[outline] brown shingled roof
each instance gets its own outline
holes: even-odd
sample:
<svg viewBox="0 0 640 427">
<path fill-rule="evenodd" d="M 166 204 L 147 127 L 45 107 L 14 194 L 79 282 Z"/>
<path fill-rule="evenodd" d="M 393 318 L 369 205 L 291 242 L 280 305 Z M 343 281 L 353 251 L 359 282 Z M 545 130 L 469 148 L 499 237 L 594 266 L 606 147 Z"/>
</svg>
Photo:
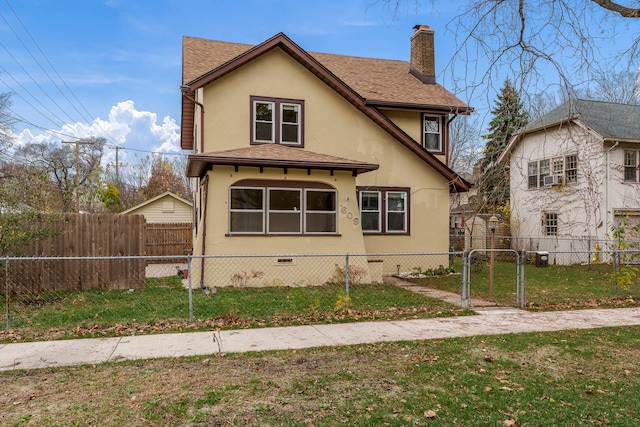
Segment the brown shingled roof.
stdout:
<svg viewBox="0 0 640 427">
<path fill-rule="evenodd" d="M 471 108 L 438 84 L 425 84 L 409 73 L 410 65 L 405 61 L 369 58 L 322 53 L 308 53 L 315 59 L 372 105 L 388 105 L 416 108 L 423 110 L 435 109 L 463 113 L 470 112 Z M 210 40 L 184 36 L 183 41 L 183 83 L 187 84 L 255 47 L 251 45 Z"/>
<path fill-rule="evenodd" d="M 185 110 L 184 103 L 193 103 L 188 94 L 197 88 L 204 87 L 274 48 L 280 48 L 334 90 L 428 164 L 444 177 L 459 191 L 467 191 L 470 185 L 456 174 L 456 173 L 417 143 L 377 109 L 372 107 L 386 105 L 396 107 L 443 113 L 469 113 L 471 109 L 439 85 L 431 84 L 424 84 L 408 73 L 409 64 L 401 61 L 390 61 L 322 54 L 325 61 L 333 65 L 337 73 L 343 73 L 344 81 L 318 59 L 301 48 L 284 34 L 280 33 L 258 45 L 254 46 L 184 37 L 183 64 L 183 113 Z M 181 145 L 183 149 L 191 149 L 193 145 L 192 127 L 181 131 Z M 387 68 L 381 66 L 375 71 L 359 69 L 364 65 L 364 61 L 373 61 L 379 64 L 386 64 Z M 397 76 L 385 76 L 385 71 L 401 72 L 400 64 L 405 64 L 407 71 Z M 358 82 L 356 72 L 363 72 L 362 76 L 376 76 L 377 80 L 361 78 L 368 83 Z M 385 99 L 368 99 L 363 95 L 369 93 L 382 97 L 382 92 L 388 92 Z M 421 90 L 425 92 L 419 95 L 411 92 Z M 398 87 L 407 83 L 407 89 Z M 352 81 L 353 87 L 346 81 Z"/>
<path fill-rule="evenodd" d="M 261 144 L 244 148 L 199 154 L 188 155 L 187 176 L 192 177 L 202 177 L 209 166 L 222 165 L 241 166 L 270 167 L 313 170 L 345 170 L 350 171 L 355 175 L 378 169 L 379 165 L 368 163 L 312 152 L 301 148 L 284 146 L 279 144 Z"/>
</svg>

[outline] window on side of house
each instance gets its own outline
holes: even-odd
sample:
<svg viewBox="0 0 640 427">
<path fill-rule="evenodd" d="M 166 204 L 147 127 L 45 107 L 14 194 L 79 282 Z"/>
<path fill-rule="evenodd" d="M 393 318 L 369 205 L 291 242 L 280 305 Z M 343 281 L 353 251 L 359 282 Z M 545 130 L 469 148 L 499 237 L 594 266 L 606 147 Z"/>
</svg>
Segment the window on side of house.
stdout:
<svg viewBox="0 0 640 427">
<path fill-rule="evenodd" d="M 423 145 L 426 150 L 441 153 L 444 151 L 443 148 L 441 126 L 442 121 L 441 117 L 435 116 L 429 116 L 425 115 L 423 118 Z"/>
<path fill-rule="evenodd" d="M 551 163 L 552 165 L 552 174 L 555 175 L 564 175 L 564 158 L 560 157 L 556 158 L 553 158 Z"/>
<path fill-rule="evenodd" d="M 382 232 L 381 203 L 381 192 L 377 191 L 361 191 L 359 194 L 359 198 L 361 215 L 361 221 L 363 232 Z"/>
<path fill-rule="evenodd" d="M 364 189 L 358 189 L 362 229 L 365 234 L 409 234 L 409 189 L 401 188 L 368 188 Z"/>
<path fill-rule="evenodd" d="M 251 119 L 252 123 L 251 134 L 251 144 L 272 143 L 299 146 L 303 146 L 303 113 L 304 101 L 299 100 L 259 97 L 251 96 Z"/>
<path fill-rule="evenodd" d="M 640 152 L 633 150 L 624 150 L 624 182 L 638 182 L 638 170 L 639 166 L 638 157 Z"/>
<path fill-rule="evenodd" d="M 388 233 L 395 232 L 406 232 L 407 222 L 406 200 L 407 194 L 406 192 L 386 192 L 386 228 Z"/>
<path fill-rule="evenodd" d="M 229 213 L 229 234 L 337 234 L 337 191 L 326 189 L 264 187 L 231 187 L 230 192 L 231 199 Z"/>
<path fill-rule="evenodd" d="M 529 162 L 528 165 L 528 188 L 537 188 L 538 186 L 538 162 L 536 161 L 534 162 Z"/>
<path fill-rule="evenodd" d="M 557 213 L 545 213 L 544 231 L 546 236 L 557 236 L 558 232 L 558 217 Z"/>
<path fill-rule="evenodd" d="M 549 158 L 544 160 L 540 160 L 539 165 L 539 185 L 540 187 L 544 186 L 544 177 L 550 175 L 550 162 Z"/>
<path fill-rule="evenodd" d="M 573 183 L 577 182 L 577 176 L 578 162 L 577 155 L 569 155 L 565 157 L 565 179 L 566 183 Z"/>
</svg>

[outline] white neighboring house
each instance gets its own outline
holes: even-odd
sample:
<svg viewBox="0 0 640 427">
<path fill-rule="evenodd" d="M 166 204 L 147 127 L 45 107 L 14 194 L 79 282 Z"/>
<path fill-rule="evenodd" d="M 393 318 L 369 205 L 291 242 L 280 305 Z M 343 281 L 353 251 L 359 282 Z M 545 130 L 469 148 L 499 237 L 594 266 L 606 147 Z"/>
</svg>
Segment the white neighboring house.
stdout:
<svg viewBox="0 0 640 427">
<path fill-rule="evenodd" d="M 640 106 L 578 99 L 569 101 L 518 131 L 513 135 L 498 162 L 509 162 L 510 174 L 511 229 L 514 249 L 557 251 L 586 251 L 582 255 L 550 257 L 549 261 L 566 264 L 589 261 L 589 251 L 598 240 L 607 239 L 619 218 L 628 215 L 632 223 L 640 221 Z"/>
<path fill-rule="evenodd" d="M 134 214 L 143 215 L 148 223 L 192 223 L 193 219 L 193 208 L 191 202 L 171 192 L 166 192 L 124 211 L 120 214 Z"/>
</svg>

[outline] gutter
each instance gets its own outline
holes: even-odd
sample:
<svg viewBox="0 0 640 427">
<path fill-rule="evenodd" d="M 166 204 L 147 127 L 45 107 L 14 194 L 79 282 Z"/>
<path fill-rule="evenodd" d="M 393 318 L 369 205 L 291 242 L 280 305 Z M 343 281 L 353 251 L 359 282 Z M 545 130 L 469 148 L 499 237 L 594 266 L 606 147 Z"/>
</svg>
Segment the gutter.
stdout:
<svg viewBox="0 0 640 427">
<path fill-rule="evenodd" d="M 206 209 L 208 202 L 208 193 L 209 175 L 207 174 L 204 179 L 204 183 L 200 185 L 204 185 L 204 193 L 203 202 L 201 207 L 202 223 L 202 228 L 201 230 L 203 238 L 202 239 L 201 263 L 200 280 L 200 285 L 201 289 L 205 289 L 204 280 L 204 272 L 206 249 L 206 221 L 207 217 L 206 213 L 207 209 Z"/>
</svg>

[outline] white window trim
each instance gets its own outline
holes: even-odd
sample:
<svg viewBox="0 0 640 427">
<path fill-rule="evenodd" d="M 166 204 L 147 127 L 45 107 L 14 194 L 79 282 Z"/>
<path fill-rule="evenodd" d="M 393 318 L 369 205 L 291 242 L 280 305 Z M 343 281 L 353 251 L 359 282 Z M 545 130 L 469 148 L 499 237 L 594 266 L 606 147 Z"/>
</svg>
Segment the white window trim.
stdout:
<svg viewBox="0 0 640 427">
<path fill-rule="evenodd" d="M 322 235 L 333 234 L 337 233 L 338 229 L 338 223 L 337 206 L 338 202 L 336 190 L 322 189 L 304 189 L 304 234 L 313 235 Z M 330 192 L 334 194 L 334 210 L 330 211 L 326 211 L 314 210 L 311 211 L 307 210 L 307 195 L 311 192 L 321 192 L 328 193 Z M 336 230 L 329 232 L 307 231 L 307 216 L 309 213 L 316 214 L 333 214 L 335 222 Z"/>
<path fill-rule="evenodd" d="M 422 121 L 422 143 L 423 147 L 428 151 L 436 153 L 440 153 L 444 152 L 442 131 L 443 129 L 443 120 L 441 116 L 424 114 Z M 426 134 L 427 136 L 426 126 L 427 118 L 435 118 L 438 124 L 439 131 L 437 134 L 438 136 L 438 149 L 431 149 L 427 148 L 426 143 Z M 428 132 L 432 135 L 435 135 L 436 133 Z"/>
<path fill-rule="evenodd" d="M 311 235 L 337 235 L 339 226 L 338 222 L 337 207 L 338 197 L 337 190 L 333 189 L 319 189 L 299 187 L 283 187 L 241 186 L 231 186 L 229 189 L 229 195 L 228 224 L 227 229 L 229 235 Z M 300 191 L 300 219 L 301 223 L 299 232 L 270 232 L 269 227 L 270 213 L 290 213 L 293 211 L 283 210 L 270 210 L 269 206 L 270 200 L 270 194 L 272 190 L 296 191 Z M 243 231 L 231 231 L 231 212 L 250 212 L 262 214 L 262 225 L 263 231 L 259 232 Z M 231 206 L 232 191 L 237 189 L 244 190 L 260 190 L 262 193 L 262 210 L 250 209 L 232 209 Z M 333 213 L 335 216 L 335 230 L 328 232 L 306 232 L 306 218 L 307 212 L 320 213 Z M 334 200 L 336 204 L 334 211 L 307 211 L 306 206 L 307 201 L 306 197 L 308 193 L 312 191 L 330 193 L 334 193 Z"/>
<path fill-rule="evenodd" d="M 304 147 L 304 101 L 302 100 L 256 96 L 251 95 L 251 129 L 250 144 L 279 144 L 289 146 Z M 283 106 L 294 106 L 298 107 L 298 113 L 297 132 L 298 142 L 283 142 L 282 137 L 283 117 Z M 272 122 L 260 121 L 256 120 L 256 104 L 272 104 Z M 271 140 L 261 140 L 257 139 L 257 123 L 271 123 Z"/>
<path fill-rule="evenodd" d="M 407 192 L 403 191 L 386 191 L 385 194 L 385 213 L 386 217 L 385 226 L 385 232 L 391 234 L 399 233 L 406 234 L 407 230 Z M 389 217 L 390 213 L 403 213 L 403 230 L 389 230 Z M 403 201 L 404 210 L 400 211 L 390 210 L 389 205 L 390 199 L 389 194 L 400 194 Z"/>
<path fill-rule="evenodd" d="M 252 122 L 253 130 L 253 141 L 260 143 L 275 143 L 276 114 L 276 103 L 272 101 L 255 99 L 252 106 L 253 110 L 253 124 Z M 272 119 L 270 122 L 256 119 L 257 104 L 271 104 L 272 108 Z M 271 123 L 271 138 L 268 140 L 262 140 L 258 139 L 257 134 L 257 127 L 258 123 Z"/>
<path fill-rule="evenodd" d="M 270 187 L 266 187 L 267 196 L 265 208 L 266 226 L 265 234 L 291 234 L 293 235 L 302 234 L 303 227 L 302 222 L 302 205 L 298 209 L 300 210 L 289 211 L 291 210 L 273 210 L 270 208 L 271 196 L 272 191 L 285 191 L 298 192 L 301 205 L 306 201 L 303 198 L 302 189 L 298 188 Z M 286 231 L 271 232 L 271 213 L 294 213 L 298 213 L 299 218 L 298 231 L 284 232 Z"/>
<path fill-rule="evenodd" d="M 378 216 L 378 229 L 374 230 L 375 229 L 369 229 L 365 230 L 363 227 L 363 233 L 382 233 L 382 201 L 383 197 L 382 196 L 382 192 L 378 190 L 368 191 L 370 190 L 363 190 L 365 191 L 360 191 L 359 196 L 359 204 L 362 218 L 364 212 L 370 213 L 377 212 Z M 362 202 L 362 197 L 364 193 L 372 193 L 377 194 L 378 200 L 378 207 L 377 211 L 375 210 L 362 210 L 363 203 Z"/>
<path fill-rule="evenodd" d="M 267 209 L 266 200 L 266 194 L 265 188 L 261 187 L 251 187 L 237 186 L 233 186 L 229 188 L 229 203 L 228 226 L 227 226 L 229 234 L 238 235 L 261 235 L 265 234 L 267 227 L 265 217 L 265 213 Z M 231 212 L 258 213 L 262 213 L 262 227 L 263 231 L 254 232 L 250 231 L 231 231 Z M 262 203 L 263 209 L 232 209 L 232 190 L 238 190 L 236 189 L 243 190 L 262 190 Z"/>
<path fill-rule="evenodd" d="M 301 132 L 302 125 L 301 120 L 302 108 L 302 104 L 298 103 L 288 102 L 280 102 L 280 117 L 279 124 L 280 128 L 279 137 L 279 143 L 283 145 L 290 145 L 297 146 L 302 145 Z M 283 127 L 286 123 L 290 125 L 295 124 L 297 127 L 297 142 L 287 142 L 283 141 Z M 297 115 L 298 121 L 294 123 L 284 121 L 284 106 L 293 106 L 298 108 L 298 113 Z"/>
</svg>

